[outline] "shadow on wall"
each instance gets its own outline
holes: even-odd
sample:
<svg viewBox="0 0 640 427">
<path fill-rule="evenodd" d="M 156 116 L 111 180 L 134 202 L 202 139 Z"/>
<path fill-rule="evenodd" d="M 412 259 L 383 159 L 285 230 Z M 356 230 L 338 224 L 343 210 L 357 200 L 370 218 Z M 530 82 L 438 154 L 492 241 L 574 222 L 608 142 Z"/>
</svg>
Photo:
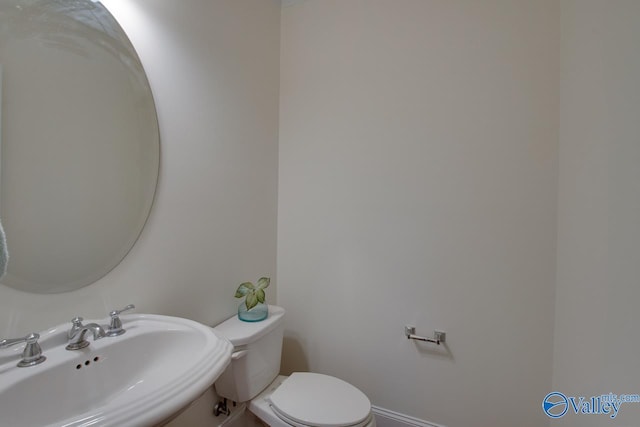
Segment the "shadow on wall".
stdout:
<svg viewBox="0 0 640 427">
<path fill-rule="evenodd" d="M 418 352 L 422 358 L 432 358 L 434 357 L 442 359 L 448 359 L 452 361 L 455 361 L 452 350 L 446 342 L 442 344 L 437 346 L 433 344 L 420 342 L 418 341 L 412 341 Z"/>
<path fill-rule="evenodd" d="M 297 334 L 293 333 L 290 331 L 285 331 L 285 335 L 283 339 L 283 345 L 281 363 L 281 374 L 285 375 L 289 375 L 294 372 L 309 372 L 309 364 L 306 356 L 298 338 Z"/>
</svg>

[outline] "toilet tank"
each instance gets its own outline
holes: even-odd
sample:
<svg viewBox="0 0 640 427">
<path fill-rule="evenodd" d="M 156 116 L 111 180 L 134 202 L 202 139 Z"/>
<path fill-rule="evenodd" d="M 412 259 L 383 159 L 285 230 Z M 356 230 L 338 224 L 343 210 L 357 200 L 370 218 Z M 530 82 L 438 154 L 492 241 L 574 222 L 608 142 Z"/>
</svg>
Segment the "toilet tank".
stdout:
<svg viewBox="0 0 640 427">
<path fill-rule="evenodd" d="M 245 402 L 251 400 L 270 384 L 279 375 L 282 348 L 284 309 L 280 307 L 270 305 L 267 319 L 256 322 L 247 322 L 239 320 L 237 314 L 212 329 L 216 334 L 229 340 L 234 347 L 231 363 L 215 383 L 215 388 L 218 395 L 236 402 Z"/>
</svg>

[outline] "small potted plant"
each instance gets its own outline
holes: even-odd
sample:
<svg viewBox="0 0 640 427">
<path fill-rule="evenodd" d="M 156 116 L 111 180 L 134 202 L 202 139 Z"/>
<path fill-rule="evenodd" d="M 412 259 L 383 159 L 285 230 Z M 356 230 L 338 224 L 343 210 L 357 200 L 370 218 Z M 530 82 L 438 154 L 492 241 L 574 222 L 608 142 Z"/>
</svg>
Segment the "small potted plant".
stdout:
<svg viewBox="0 0 640 427">
<path fill-rule="evenodd" d="M 270 278 L 264 277 L 258 279 L 257 286 L 250 282 L 247 282 L 240 284 L 236 291 L 235 296 L 237 298 L 244 298 L 244 301 L 238 306 L 238 316 L 240 320 L 251 322 L 255 322 L 263 320 L 268 317 L 268 306 L 265 302 L 265 289 L 270 285 Z"/>
</svg>

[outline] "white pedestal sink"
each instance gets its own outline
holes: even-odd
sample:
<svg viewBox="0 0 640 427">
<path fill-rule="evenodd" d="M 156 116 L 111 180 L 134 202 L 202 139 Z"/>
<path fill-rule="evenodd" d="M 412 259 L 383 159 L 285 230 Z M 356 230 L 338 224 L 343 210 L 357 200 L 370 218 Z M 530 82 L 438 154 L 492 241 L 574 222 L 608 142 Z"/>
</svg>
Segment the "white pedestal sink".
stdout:
<svg viewBox="0 0 640 427">
<path fill-rule="evenodd" d="M 70 324 L 64 324 L 41 333 L 40 343 L 47 360 L 42 364 L 20 369 L 15 365 L 20 359 L 21 345 L 13 351 L 3 351 L 0 358 L 0 425 L 13 427 L 58 426 L 72 427 L 89 426 L 152 426 L 165 420 L 200 396 L 222 373 L 230 361 L 232 346 L 226 339 L 216 336 L 211 328 L 193 321 L 169 316 L 136 314 L 121 316 L 126 333 L 117 337 L 107 337 L 94 341 L 89 337 L 90 345 L 84 349 L 71 351 L 64 349 Z"/>
</svg>

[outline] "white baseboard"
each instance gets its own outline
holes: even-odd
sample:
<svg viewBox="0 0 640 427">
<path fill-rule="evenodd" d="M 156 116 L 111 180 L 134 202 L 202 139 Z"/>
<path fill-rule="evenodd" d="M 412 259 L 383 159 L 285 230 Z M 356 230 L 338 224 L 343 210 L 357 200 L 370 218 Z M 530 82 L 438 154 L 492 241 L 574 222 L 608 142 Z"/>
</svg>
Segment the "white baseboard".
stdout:
<svg viewBox="0 0 640 427">
<path fill-rule="evenodd" d="M 403 414 L 375 406 L 372 406 L 372 411 L 376 418 L 376 426 L 379 427 L 445 427 L 445 426 L 433 423 L 413 417 Z"/>
</svg>

